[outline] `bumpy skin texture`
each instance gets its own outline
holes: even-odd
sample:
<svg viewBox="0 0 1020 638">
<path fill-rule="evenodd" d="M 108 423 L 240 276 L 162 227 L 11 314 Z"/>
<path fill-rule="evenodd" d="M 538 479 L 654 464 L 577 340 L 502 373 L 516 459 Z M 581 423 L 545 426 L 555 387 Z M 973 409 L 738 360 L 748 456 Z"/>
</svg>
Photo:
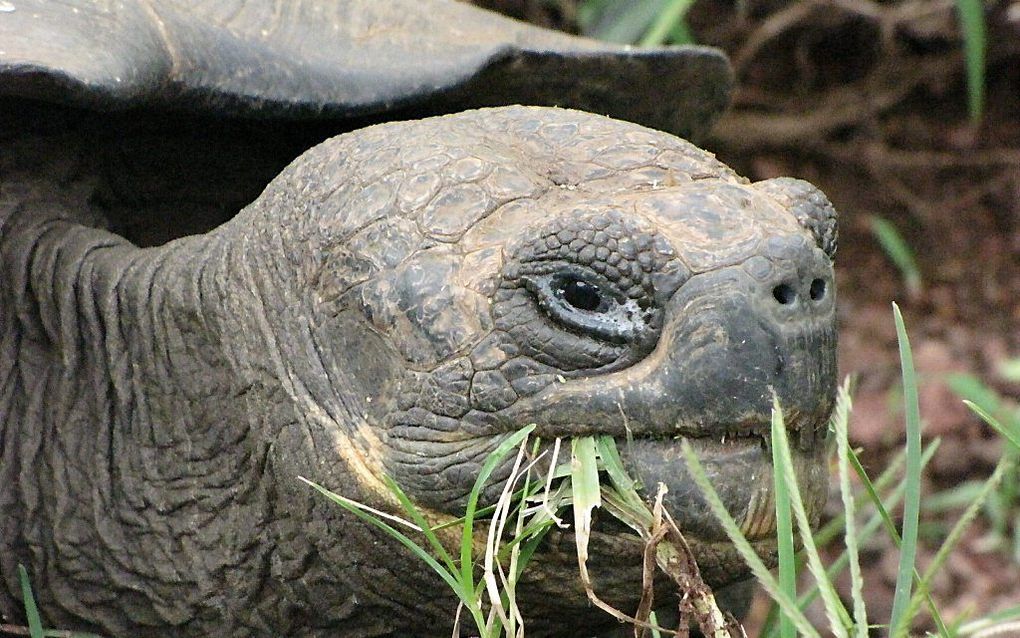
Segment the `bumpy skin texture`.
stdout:
<svg viewBox="0 0 1020 638">
<path fill-rule="evenodd" d="M 0 559 L 3 613 L 17 617 L 15 564 L 27 564 L 52 623 L 124 636 L 373 635 L 448 635 L 456 604 L 426 567 L 298 482 L 300 474 L 374 506 L 391 507 L 380 479 L 388 473 L 435 519 L 459 513 L 483 459 L 509 431 L 536 422 L 542 439 L 588 433 L 618 434 L 630 469 L 649 486 L 668 485 L 667 505 L 680 522 L 710 584 L 737 584 L 748 575 L 686 476 L 675 437 L 688 436 L 699 451 L 725 501 L 766 555 L 773 551 L 769 462 L 763 443 L 773 392 L 785 406 L 811 511 L 817 514 L 826 491 L 822 441 L 835 387 L 834 213 L 818 190 L 794 179 L 751 184 L 688 142 L 638 126 L 570 110 L 510 107 L 372 127 L 327 141 L 303 154 L 235 218 L 211 232 L 143 250 L 98 227 L 94 180 L 83 167 L 9 158 L 0 199 Z M 556 531 L 541 549 L 520 591 L 531 635 L 590 635 L 616 623 L 589 608 L 578 585 L 570 533 Z M 630 609 L 637 603 L 641 545 L 611 523 L 599 523 L 591 548 L 596 589 L 606 598 Z M 664 587 L 657 600 L 671 608 L 674 595 Z M 509 468 L 498 469 L 487 500 Z"/>
</svg>

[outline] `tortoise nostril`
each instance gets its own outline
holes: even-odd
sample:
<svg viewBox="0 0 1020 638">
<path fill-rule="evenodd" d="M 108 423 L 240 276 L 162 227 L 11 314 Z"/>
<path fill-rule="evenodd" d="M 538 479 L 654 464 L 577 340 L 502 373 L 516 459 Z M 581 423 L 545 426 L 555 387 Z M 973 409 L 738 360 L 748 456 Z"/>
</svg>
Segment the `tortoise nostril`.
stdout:
<svg viewBox="0 0 1020 638">
<path fill-rule="evenodd" d="M 811 283 L 809 291 L 810 298 L 815 301 L 820 301 L 825 297 L 827 290 L 826 282 L 822 279 L 815 278 Z"/>
<path fill-rule="evenodd" d="M 796 299 L 796 293 L 794 289 L 787 284 L 780 284 L 773 288 L 773 296 L 780 304 L 787 305 L 794 303 Z"/>
</svg>

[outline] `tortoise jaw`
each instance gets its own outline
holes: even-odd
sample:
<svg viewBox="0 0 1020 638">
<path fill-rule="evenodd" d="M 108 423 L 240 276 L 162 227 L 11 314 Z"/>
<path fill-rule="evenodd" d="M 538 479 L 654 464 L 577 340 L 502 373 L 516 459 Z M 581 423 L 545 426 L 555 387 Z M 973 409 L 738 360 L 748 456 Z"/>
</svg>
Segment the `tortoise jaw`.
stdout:
<svg viewBox="0 0 1020 638">
<path fill-rule="evenodd" d="M 689 473 L 678 439 L 635 437 L 629 439 L 617 437 L 617 446 L 628 473 L 642 484 L 639 492 L 649 503 L 654 500 L 659 483 L 665 485 L 664 506 L 679 527 L 706 582 L 713 587 L 721 587 L 748 577 L 748 569 Z M 740 436 L 687 438 L 723 503 L 756 553 L 771 567 L 777 562 L 775 495 L 770 449 L 766 438 L 756 432 Z M 603 510 L 597 510 L 592 528 L 591 570 L 599 571 L 601 565 L 615 565 L 621 572 L 614 578 L 624 583 L 623 573 L 632 568 L 620 564 L 632 555 L 635 583 L 639 582 L 643 542 L 632 529 Z M 803 452 L 792 448 L 793 463 L 809 520 L 816 525 L 827 495 L 828 479 L 824 447 Z M 554 556 L 573 555 L 573 535 L 570 529 L 552 533 L 547 550 Z"/>
<path fill-rule="evenodd" d="M 733 422 L 708 424 L 693 422 L 678 422 L 665 427 L 629 422 L 625 415 L 620 415 L 608 422 L 594 423 L 557 423 L 540 424 L 534 433 L 546 440 L 571 437 L 608 435 L 621 438 L 642 438 L 663 440 L 684 438 L 693 439 L 716 439 L 722 441 L 741 439 L 766 440 L 770 435 L 771 423 L 756 414 Z M 827 433 L 827 416 L 808 415 L 799 410 L 784 415 L 784 422 L 793 448 L 808 449 L 822 443 Z"/>
<path fill-rule="evenodd" d="M 726 534 L 691 475 L 681 448 L 681 440 L 691 445 L 710 481 L 728 510 L 749 540 L 773 541 L 776 533 L 774 485 L 771 446 L 771 423 L 769 419 L 755 415 L 734 422 L 719 424 L 681 423 L 667 427 L 648 425 L 619 416 L 607 428 L 605 419 L 595 419 L 593 423 L 539 424 L 535 434 L 545 441 L 561 437 L 613 435 L 627 471 L 642 485 L 641 493 L 649 503 L 654 499 L 660 482 L 665 486 L 664 506 L 685 532 L 708 544 L 728 542 Z M 829 413 L 825 411 L 814 413 L 792 409 L 783 414 L 794 466 L 809 518 L 817 519 L 827 495 L 828 478 L 825 461 Z"/>
<path fill-rule="evenodd" d="M 736 437 L 685 437 L 697 455 L 710 482 L 729 512 L 750 540 L 769 540 L 775 537 L 774 488 L 772 459 L 768 439 L 758 434 Z M 636 438 L 620 443 L 622 458 L 628 470 L 644 487 L 644 496 L 651 500 L 660 482 L 667 488 L 663 504 L 685 533 L 708 543 L 728 541 L 726 534 L 691 475 L 678 441 Z M 818 519 L 827 493 L 826 446 L 791 444 L 792 459 L 809 518 Z M 802 428 L 804 441 L 814 440 L 816 428 Z"/>
</svg>

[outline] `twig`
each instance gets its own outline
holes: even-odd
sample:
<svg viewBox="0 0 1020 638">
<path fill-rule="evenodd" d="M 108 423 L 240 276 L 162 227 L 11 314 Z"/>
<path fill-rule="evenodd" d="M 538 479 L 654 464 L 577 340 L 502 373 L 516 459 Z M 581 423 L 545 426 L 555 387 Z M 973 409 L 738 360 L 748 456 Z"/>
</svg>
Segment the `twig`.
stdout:
<svg viewBox="0 0 1020 638">
<path fill-rule="evenodd" d="M 872 120 L 876 115 L 898 104 L 917 87 L 948 73 L 955 73 L 963 61 L 958 51 L 941 55 L 898 59 L 893 63 L 883 64 L 864 80 L 826 93 L 812 109 L 798 113 L 761 113 L 739 109 L 724 116 L 714 129 L 713 136 L 734 150 L 768 147 L 801 145 L 810 140 L 816 141 L 835 130 Z"/>
<path fill-rule="evenodd" d="M 732 55 L 732 63 L 737 74 L 740 75 L 745 70 L 747 65 L 757 54 L 762 47 L 770 41 L 805 19 L 821 6 L 822 2 L 810 1 L 793 3 L 786 8 L 771 15 L 758 26 L 748 37 L 740 48 Z"/>
</svg>

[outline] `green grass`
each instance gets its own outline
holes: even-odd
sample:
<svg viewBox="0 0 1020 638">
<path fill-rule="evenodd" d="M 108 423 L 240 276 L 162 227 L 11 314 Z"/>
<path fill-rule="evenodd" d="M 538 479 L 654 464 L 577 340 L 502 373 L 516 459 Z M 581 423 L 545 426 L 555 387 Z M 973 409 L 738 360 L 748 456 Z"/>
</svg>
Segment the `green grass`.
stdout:
<svg viewBox="0 0 1020 638">
<path fill-rule="evenodd" d="M 741 630 L 727 619 L 717 605 L 712 591 L 702 579 L 695 560 L 681 531 L 663 507 L 664 486 L 659 485 L 652 507 L 638 494 L 639 485 L 625 470 L 613 436 L 574 439 L 570 481 L 575 505 L 580 497 L 584 503 L 582 508 L 575 508 L 575 521 L 579 566 L 582 583 L 591 602 L 619 620 L 657 632 L 664 631 L 652 619 L 653 595 L 653 564 L 674 581 L 679 591 L 684 593 L 680 606 L 680 623 L 686 629 L 688 622 L 696 624 L 705 636 L 712 638 L 729 638 L 742 635 Z M 605 603 L 594 592 L 587 570 L 587 536 L 590 531 L 590 513 L 593 508 L 604 506 L 607 512 L 633 529 L 645 543 L 641 597 L 637 612 L 632 616 Z M 577 519 L 578 510 L 589 520 Z M 605 481 L 599 477 L 599 471 L 605 475 Z"/>
<path fill-rule="evenodd" d="M 914 298 L 918 297 L 921 293 L 923 288 L 923 279 L 913 251 L 894 225 L 886 219 L 878 216 L 871 216 L 870 221 L 870 228 L 872 233 L 878 241 L 883 250 L 900 272 L 909 295 Z"/>
<path fill-rule="evenodd" d="M 774 473 L 774 483 L 778 549 L 779 556 L 778 573 L 779 586 L 789 599 L 795 599 L 797 595 L 797 564 L 790 492 L 786 487 L 785 477 L 780 473 Z M 783 615 L 779 621 L 779 638 L 796 638 L 796 628 L 790 617 Z M 781 412 L 774 409 L 771 427 L 773 440 L 785 430 Z M 773 467 L 782 467 L 786 459 L 780 445 L 772 445 Z"/>
<path fill-rule="evenodd" d="M 385 482 L 407 519 L 372 508 L 335 493 L 305 478 L 300 479 L 346 510 L 394 538 L 437 573 L 461 602 L 482 638 L 523 635 L 523 615 L 514 602 L 516 583 L 546 530 L 558 521 L 558 510 L 572 506 L 579 576 L 591 603 L 618 619 L 651 630 L 654 636 L 673 632 L 657 625 L 652 610 L 652 573 L 645 572 L 640 606 L 634 616 L 617 609 L 602 600 L 594 590 L 588 571 L 588 546 L 594 509 L 603 508 L 632 528 L 646 542 L 646 555 L 687 594 L 692 619 L 707 637 L 716 638 L 738 636 L 717 605 L 711 590 L 703 581 L 682 534 L 662 508 L 662 491 L 651 508 L 638 493 L 638 485 L 626 472 L 612 436 L 572 438 L 569 464 L 557 465 L 553 460 L 543 489 L 532 489 L 528 468 L 521 469 L 526 440 L 535 427 L 531 425 L 503 441 L 494 452 L 487 457 L 471 491 L 464 516 L 441 526 L 432 526 L 396 483 L 386 477 Z M 481 490 L 493 472 L 515 447 L 519 452 L 497 505 L 481 510 L 476 507 Z M 486 549 L 480 578 L 474 540 L 476 525 L 482 512 L 493 515 L 488 524 Z M 461 527 L 456 560 L 435 532 L 455 524 Z M 516 525 L 506 540 L 504 532 L 513 500 L 518 501 Z M 424 537 L 420 542 L 395 527 L 396 524 Z M 515 492 L 513 488 L 522 476 L 525 487 Z M 502 566 L 508 557 L 510 565 L 507 573 Z"/>
<path fill-rule="evenodd" d="M 984 112 L 987 38 L 984 11 L 984 3 L 980 0 L 955 0 L 964 42 L 964 51 L 968 90 L 968 110 L 973 122 L 979 122 Z"/>
<path fill-rule="evenodd" d="M 578 24 L 583 34 L 597 39 L 625 44 L 638 44 L 644 46 L 656 46 L 666 44 L 692 44 L 696 40 L 686 24 L 686 15 L 695 0 L 632 0 L 625 2 L 610 0 L 582 0 L 578 6 Z M 986 85 L 987 28 L 982 0 L 955 0 L 962 38 L 967 86 L 967 101 L 970 118 L 975 124 L 981 120 L 985 109 Z"/>
<path fill-rule="evenodd" d="M 906 471 L 903 519 L 900 548 L 900 557 L 890 621 L 891 636 L 906 635 L 911 618 L 905 614 L 910 599 L 916 560 L 921 484 L 921 431 L 917 382 L 910 345 L 902 315 L 897 305 L 893 304 L 894 317 L 898 341 L 904 393 L 904 406 L 906 441 Z"/>
<path fill-rule="evenodd" d="M 984 512 L 992 527 L 988 542 L 995 546 L 1008 548 L 1014 562 L 1020 565 L 1020 405 L 1001 396 L 974 375 L 968 374 L 952 374 L 947 379 L 950 388 L 987 423 L 1001 435 L 1005 441 L 1012 443 L 1006 445 L 1004 455 L 1012 460 L 1015 467 L 986 502 Z M 946 491 L 943 496 L 945 503 L 968 502 L 967 498 L 979 489 L 980 485 L 973 480 Z"/>
<path fill-rule="evenodd" d="M 685 17 L 694 0 L 633 0 L 625 3 L 612 0 L 583 0 L 578 7 L 578 23 L 583 34 L 597 39 L 624 44 L 639 44 L 643 46 L 654 46 L 666 44 L 692 44 L 694 40 L 685 22 Z"/>
</svg>

